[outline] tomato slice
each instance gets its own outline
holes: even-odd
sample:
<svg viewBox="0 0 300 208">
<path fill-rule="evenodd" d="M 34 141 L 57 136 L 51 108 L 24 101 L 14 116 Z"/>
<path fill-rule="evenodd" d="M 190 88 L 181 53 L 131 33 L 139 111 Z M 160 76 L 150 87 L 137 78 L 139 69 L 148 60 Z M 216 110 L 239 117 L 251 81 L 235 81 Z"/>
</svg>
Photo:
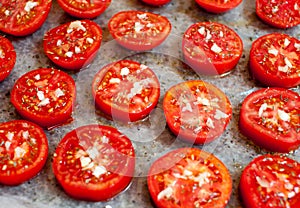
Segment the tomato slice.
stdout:
<svg viewBox="0 0 300 208">
<path fill-rule="evenodd" d="M 219 23 L 213 22 L 198 22 L 189 27 L 184 34 L 182 44 L 182 48 L 185 61 L 199 74 L 214 75 L 220 75 L 228 72 L 232 70 L 237 64 L 242 54 L 243 48 L 243 43 L 241 39 L 237 33 L 225 25 Z"/>
<path fill-rule="evenodd" d="M 7 122 L 0 123 L 0 183 L 7 185 L 18 185 L 34 177 L 40 172 L 47 160 L 48 154 L 48 143 L 47 138 L 45 134 L 41 128 L 37 125 L 28 121 L 22 120 L 15 120 Z"/>
<path fill-rule="evenodd" d="M 268 88 L 255 91 L 246 97 L 243 102 L 240 113 L 239 126 L 242 133 L 256 144 L 268 150 L 276 152 L 289 152 L 298 148 L 300 144 L 300 128 L 299 124 L 300 120 L 299 116 L 300 114 L 300 97 L 298 93 L 282 88 Z"/>
<path fill-rule="evenodd" d="M 12 44 L 7 38 L 0 36 L 0 82 L 4 80 L 5 78 L 9 76 L 9 75 L 13 69 L 16 61 L 16 53 Z"/>
<path fill-rule="evenodd" d="M 1 9 L 0 10 L 0 31 L 16 36 L 25 36 L 31 34 L 40 28 L 45 21 L 51 8 L 52 0 L 13 0 L 15 1 L 9 0 L 0 0 Z"/>
<path fill-rule="evenodd" d="M 114 15 L 109 21 L 108 26 L 110 32 L 114 39 L 122 46 L 128 49 L 136 51 L 144 51 L 152 49 L 156 47 L 162 43 L 166 39 L 169 34 L 171 30 L 171 24 L 167 18 L 163 16 L 156 14 L 148 12 L 138 11 L 123 11 Z"/>
<path fill-rule="evenodd" d="M 300 84 L 300 75 L 299 71 L 300 61 L 300 41 L 297 39 L 286 34 L 272 33 L 263 36 L 254 41 L 251 48 L 250 55 L 250 68 L 254 78 L 264 84 L 268 86 L 289 88 L 294 87 Z"/>
<path fill-rule="evenodd" d="M 155 6 L 161 6 L 166 4 L 170 2 L 172 0 L 142 0 L 144 3 Z"/>
<path fill-rule="evenodd" d="M 84 67 L 87 67 L 95 57 L 100 47 L 102 39 L 102 30 L 99 25 L 94 22 L 90 20 L 78 20 L 63 24 L 48 31 L 45 35 L 43 44 L 45 53 L 52 62 L 61 67 L 65 69 L 72 70 L 79 70 Z"/>
<path fill-rule="evenodd" d="M 271 0 L 273 1 L 267 0 L 257 0 L 256 3 L 256 13 L 260 19 L 264 21 L 266 23 L 274 27 L 281 28 L 288 28 L 293 27 L 300 24 L 300 5 L 299 0 Z"/>
<path fill-rule="evenodd" d="M 238 6 L 242 1 L 243 0 L 195 0 L 198 5 L 207 11 L 213 13 L 221 13 L 226 12 Z"/>
<path fill-rule="evenodd" d="M 50 68 L 42 68 L 33 70 L 21 76 L 16 82 L 11 91 L 11 102 L 21 116 L 38 124 L 43 127 L 51 128 L 62 124 L 71 119 L 72 112 L 75 102 L 76 91 L 75 90 L 75 83 L 72 77 L 62 71 Z"/>
<path fill-rule="evenodd" d="M 129 60 L 121 60 L 108 65 L 103 68 L 96 74 L 92 84 L 92 91 L 95 101 L 97 107 L 105 113 L 111 116 L 115 119 L 128 122 L 129 121 L 137 121 L 147 116 L 151 112 L 158 102 L 160 94 L 160 85 L 157 77 L 153 71 L 148 67 L 142 64 Z"/>
<path fill-rule="evenodd" d="M 223 133 L 231 118 L 232 110 L 230 102 L 226 95 L 219 89 L 215 86 L 206 82 L 199 80 L 192 80 L 190 81 L 182 82 L 170 88 L 166 93 L 163 102 L 163 108 L 168 126 L 172 132 L 180 138 L 192 143 L 198 144 L 202 144 L 210 142 L 218 137 Z"/>
<path fill-rule="evenodd" d="M 229 171 L 221 161 L 212 154 L 206 152 L 195 148 L 181 148 L 170 152 L 156 160 L 150 168 L 147 180 L 148 182 L 148 188 L 152 199 L 157 207 L 164 208 L 170 207 L 175 208 L 185 207 L 218 208 L 225 208 L 230 198 L 232 187 L 232 183 Z"/>
<path fill-rule="evenodd" d="M 57 0 L 58 3 L 63 10 L 72 16 L 79 18 L 86 18 L 90 19 L 95 18 L 104 12 L 109 6 L 111 2 L 111 0 L 62 0 Z"/>
<path fill-rule="evenodd" d="M 130 140 L 125 136 L 112 127 L 93 124 L 93 125 L 82 126 L 66 134 L 57 147 L 53 159 L 53 171 L 57 179 L 67 194 L 77 199 L 81 199 L 91 201 L 101 201 L 106 200 L 115 196 L 126 188 L 130 183 L 134 174 L 135 162 L 135 158 L 134 149 Z"/>
<path fill-rule="evenodd" d="M 242 198 L 245 208 L 270 208 L 274 207 L 279 208 L 296 208 L 300 207 L 300 191 L 299 193 L 300 185 L 300 164 L 297 162 L 287 157 L 276 155 L 268 155 L 263 155 L 256 158 L 248 165 L 246 167 L 242 173 L 239 186 L 241 198 Z"/>
</svg>

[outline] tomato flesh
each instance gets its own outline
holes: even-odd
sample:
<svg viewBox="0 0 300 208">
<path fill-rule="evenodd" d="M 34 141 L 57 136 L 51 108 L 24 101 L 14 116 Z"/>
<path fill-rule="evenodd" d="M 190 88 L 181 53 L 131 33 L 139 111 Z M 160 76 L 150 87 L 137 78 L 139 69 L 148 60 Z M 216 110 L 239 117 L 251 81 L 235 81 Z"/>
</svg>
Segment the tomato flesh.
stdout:
<svg viewBox="0 0 300 208">
<path fill-rule="evenodd" d="M 243 0 L 196 0 L 196 3 L 203 8 L 209 12 L 216 13 L 223 13 L 228 11 L 238 6 L 242 1 Z"/>
<path fill-rule="evenodd" d="M 170 2 L 172 0 L 142 0 L 144 3 L 155 6 L 162 6 Z"/>
<path fill-rule="evenodd" d="M 30 122 L 22 120 L 14 120 L 8 122 L 0 123 L 0 183 L 7 185 L 18 185 L 30 179 L 39 173 L 43 167 L 47 160 L 48 154 L 48 143 L 46 135 L 40 127 Z"/>
<path fill-rule="evenodd" d="M 16 60 L 16 53 L 12 44 L 7 38 L 0 36 L 0 82 L 4 80 L 11 72 L 15 64 Z"/>
<path fill-rule="evenodd" d="M 300 144 L 300 130 L 299 125 L 300 121 L 299 117 L 300 109 L 300 97 L 298 93 L 282 88 L 269 88 L 265 89 L 261 89 L 254 92 L 247 96 L 243 102 L 240 113 L 239 127 L 242 133 L 256 144 L 262 147 L 275 152 L 289 152 L 298 148 Z"/>
<path fill-rule="evenodd" d="M 88 66 L 95 57 L 100 47 L 102 39 L 102 30 L 99 25 L 94 22 L 90 20 L 77 20 L 72 22 L 66 23 L 50 30 L 45 34 L 43 44 L 45 53 L 52 62 L 64 69 L 72 70 L 76 71 Z"/>
<path fill-rule="evenodd" d="M 198 22 L 189 27 L 184 34 L 182 43 L 182 47 L 184 58 L 188 65 L 190 65 L 194 71 L 200 74 L 213 75 L 221 75 L 226 73 L 232 70 L 237 64 L 242 54 L 243 48 L 243 43 L 241 39 L 238 34 L 228 27 L 224 25 L 219 23 L 209 22 Z"/>
<path fill-rule="evenodd" d="M 11 92 L 11 102 L 21 116 L 38 124 L 43 127 L 50 128 L 64 123 L 70 119 L 75 102 L 76 91 L 75 90 L 75 83 L 72 77 L 61 71 L 50 68 L 41 68 L 26 73 L 17 80 Z"/>
<path fill-rule="evenodd" d="M 228 202 L 231 194 L 232 184 L 229 172 L 225 165 L 217 158 L 211 154 L 195 148 L 181 148 L 170 152 L 156 160 L 150 168 L 147 179 L 148 183 L 148 188 L 152 199 L 157 207 L 164 208 L 170 207 L 175 208 L 183 207 L 224 208 Z"/>
<path fill-rule="evenodd" d="M 299 190 L 300 186 L 299 182 L 300 180 L 300 164 L 292 159 L 283 156 L 275 155 L 263 155 L 256 158 L 248 165 L 246 167 L 242 173 L 239 188 L 241 197 L 246 208 L 269 208 L 273 207 L 280 208 L 284 208 L 288 207 L 293 208 L 298 208 L 300 205 L 300 194 Z"/>
<path fill-rule="evenodd" d="M 148 67 L 142 64 L 129 60 L 121 60 L 108 65 L 101 69 L 95 76 L 92 86 L 92 91 L 96 105 L 100 110 L 115 119 L 127 122 L 130 121 L 136 121 L 146 117 L 151 112 L 158 102 L 160 94 L 160 85 L 157 77 L 153 71 Z"/>
<path fill-rule="evenodd" d="M 148 12 L 136 11 L 123 11 L 114 15 L 109 21 L 108 26 L 110 32 L 114 39 L 122 46 L 128 49 L 138 51 L 144 51 L 152 49 L 156 47 L 162 43 L 166 39 L 169 34 L 171 30 L 171 24 L 167 18 L 163 16 L 156 14 Z"/>
<path fill-rule="evenodd" d="M 163 107 L 167 123 L 171 131 L 180 138 L 192 143 L 198 144 L 202 144 L 210 142 L 217 138 L 223 133 L 231 118 L 232 110 L 230 102 L 225 94 L 215 86 L 206 82 L 199 80 L 193 80 L 180 83 L 170 88 L 166 93 L 163 102 Z"/>
<path fill-rule="evenodd" d="M 0 30 L 6 33 L 16 36 L 25 36 L 31 34 L 40 28 L 45 21 L 51 8 L 52 0 L 30 0 L 32 1 L 24 0 L 14 0 L 16 1 L 8 0 L 0 0 L 0 6 L 1 4 L 0 13 Z"/>
<path fill-rule="evenodd" d="M 54 155 L 52 167 L 53 167 L 53 171 L 58 181 L 69 195 L 77 199 L 81 199 L 91 201 L 101 201 L 106 200 L 115 196 L 126 188 L 130 183 L 134 173 L 135 162 L 133 146 L 128 138 L 112 127 L 93 124 L 93 125 L 82 126 L 66 134 L 57 147 Z"/>
<path fill-rule="evenodd" d="M 255 79 L 256 79 L 265 85 L 275 87 L 283 87 L 287 88 L 294 87 L 300 84 L 300 41 L 295 38 L 285 34 L 275 33 L 265 35 L 259 38 L 253 42 L 250 53 L 250 66 L 251 72 Z"/>
</svg>

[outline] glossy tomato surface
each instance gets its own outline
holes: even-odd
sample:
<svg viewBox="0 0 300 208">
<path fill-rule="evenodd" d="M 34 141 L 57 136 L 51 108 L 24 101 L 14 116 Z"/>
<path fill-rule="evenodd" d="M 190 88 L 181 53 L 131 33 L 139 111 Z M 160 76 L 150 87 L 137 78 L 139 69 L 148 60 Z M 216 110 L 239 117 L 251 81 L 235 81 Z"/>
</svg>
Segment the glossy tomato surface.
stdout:
<svg viewBox="0 0 300 208">
<path fill-rule="evenodd" d="M 225 208 L 230 198 L 232 187 L 232 183 L 230 173 L 224 164 L 217 158 L 211 154 L 196 148 L 180 148 L 172 151 L 161 157 L 154 162 L 150 168 L 147 180 L 148 182 L 148 188 L 152 199 L 156 206 L 162 208 L 200 207 L 205 208 Z"/>
<path fill-rule="evenodd" d="M 72 16 L 79 18 L 89 18 L 87 19 L 95 18 L 104 12 L 109 6 L 111 2 L 111 0 L 96 0 L 90 1 L 92 0 L 86 1 L 87 0 L 82 1 L 76 0 L 57 0 L 58 3 L 63 10 Z"/>
<path fill-rule="evenodd" d="M 271 0 L 273 1 L 267 0 L 257 0 L 256 3 L 256 13 L 260 19 L 264 21 L 266 23 L 274 27 L 281 28 L 289 28 L 300 24 L 300 5 L 299 0 Z"/>
<path fill-rule="evenodd" d="M 281 88 L 267 88 L 265 89 L 261 89 L 253 92 L 246 97 L 243 102 L 240 113 L 239 126 L 242 133 L 256 144 L 268 150 L 276 152 L 288 152 L 297 149 L 300 144 L 300 135 L 299 126 L 300 120 L 299 116 L 300 112 L 300 98 L 299 94 L 293 91 Z"/>
<path fill-rule="evenodd" d="M 47 160 L 48 154 L 48 143 L 47 138 L 45 134 L 41 128 L 37 125 L 28 121 L 22 120 L 14 120 L 8 122 L 0 123 L 0 183 L 7 185 L 18 185 L 30 179 L 35 176 L 40 172 Z"/>
<path fill-rule="evenodd" d="M 209 12 L 216 13 L 222 13 L 230 10 L 238 6 L 242 1 L 243 0 L 196 0 L 197 4 L 201 7 L 203 8 Z"/>
<path fill-rule="evenodd" d="M 278 87 L 282 87 L 287 88 L 294 87 L 300 84 L 300 75 L 299 71 L 300 61 L 300 40 L 286 34 L 275 33 L 271 33 L 263 36 L 254 41 L 251 48 L 249 61 L 250 63 L 250 69 L 253 77 L 262 83 L 267 86 Z"/>
<path fill-rule="evenodd" d="M 199 22 L 192 25 L 188 28 L 184 34 L 182 44 L 182 49 L 185 61 L 193 68 L 193 70 L 199 74 L 214 75 L 221 75 L 230 71 L 236 66 L 242 54 L 243 48 L 243 43 L 241 39 L 237 33 L 225 25 L 220 23 L 212 22 Z"/>
<path fill-rule="evenodd" d="M 112 127 L 93 124 L 80 127 L 68 133 L 60 142 L 57 147 L 54 155 L 52 167 L 56 178 L 67 194 L 77 199 L 92 201 L 101 201 L 109 199 L 115 196 L 125 189 L 130 183 L 134 174 L 135 160 L 134 149 L 130 140 L 125 136 Z"/>
<path fill-rule="evenodd" d="M 95 76 L 92 85 L 92 91 L 96 105 L 100 110 L 109 115 L 114 119 L 128 122 L 129 121 L 137 121 L 147 116 L 151 112 L 158 102 L 160 94 L 160 85 L 157 77 L 153 71 L 147 66 L 131 60 L 121 60 L 108 65 L 101 69 Z"/>
<path fill-rule="evenodd" d="M 167 123 L 171 131 L 180 138 L 192 143 L 198 144 L 202 144 L 210 142 L 218 137 L 223 133 L 231 118 L 232 114 L 232 110 L 230 102 L 226 95 L 222 91 L 212 84 L 199 80 L 192 80 L 190 81 L 182 82 L 170 88 L 166 93 L 163 102 L 163 108 Z"/>
<path fill-rule="evenodd" d="M 162 43 L 168 36 L 171 30 L 171 24 L 167 18 L 163 16 L 156 14 L 148 12 L 138 11 L 121 11 L 113 16 L 108 23 L 108 27 L 111 34 L 116 41 L 122 46 L 128 49 L 138 51 L 144 51 L 152 49 L 156 47 Z"/>
<path fill-rule="evenodd" d="M 288 208 L 296 208 L 300 207 L 300 191 L 299 193 L 300 185 L 299 183 L 300 179 L 300 164 L 292 159 L 283 156 L 275 155 L 268 155 L 259 156 L 252 161 L 246 167 L 243 171 L 241 176 L 239 188 L 240 188 L 240 194 L 245 208 Z"/>
<path fill-rule="evenodd" d="M 76 94 L 75 83 L 71 76 L 59 70 L 50 68 L 42 68 L 30 71 L 20 77 L 15 83 L 11 91 L 11 102 L 21 116 L 29 120 L 38 124 L 43 127 L 50 128 L 57 126 L 69 121 L 71 118 L 72 111 L 75 104 L 75 98 Z"/>
<path fill-rule="evenodd" d="M 170 2 L 172 0 L 140 0 L 147 4 L 155 6 L 162 6 Z"/>
<path fill-rule="evenodd" d="M 9 75 L 13 69 L 16 61 L 16 53 L 12 44 L 7 38 L 0 36 L 0 82 L 4 80 L 5 78 L 9 76 Z"/>
<path fill-rule="evenodd" d="M 99 25 L 94 22 L 90 20 L 76 20 L 71 22 L 63 24 L 48 31 L 44 36 L 44 40 L 43 44 L 45 53 L 52 62 L 64 69 L 77 71 L 83 68 L 88 66 L 95 57 L 100 47 L 102 39 L 102 30 Z"/>
<path fill-rule="evenodd" d="M 0 31 L 16 36 L 25 36 L 31 34 L 40 28 L 45 21 L 51 8 L 52 0 L 13 0 L 15 1 L 9 0 L 0 0 L 1 9 L 0 10 Z"/>
</svg>

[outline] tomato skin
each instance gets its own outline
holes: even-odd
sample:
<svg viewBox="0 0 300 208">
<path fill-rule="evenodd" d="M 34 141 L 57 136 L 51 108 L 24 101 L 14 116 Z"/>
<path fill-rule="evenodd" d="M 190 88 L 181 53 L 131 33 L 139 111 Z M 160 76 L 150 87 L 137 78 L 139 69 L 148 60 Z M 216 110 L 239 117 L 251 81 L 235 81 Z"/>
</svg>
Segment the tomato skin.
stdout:
<svg viewBox="0 0 300 208">
<path fill-rule="evenodd" d="M 256 13 L 259 18 L 266 23 L 274 27 L 283 29 L 292 27 L 296 26 L 300 24 L 300 16 L 299 1 L 297 0 L 285 0 L 287 1 L 277 0 L 272 1 L 266 0 L 257 0 L 256 3 Z"/>
<path fill-rule="evenodd" d="M 41 171 L 47 160 L 48 154 L 48 141 L 46 136 L 42 129 L 37 125 L 28 121 L 22 120 L 14 120 L 6 122 L 0 123 L 0 144 L 0 162 L 1 160 L 0 167 L 0 183 L 6 185 L 14 186 L 22 183 L 29 180 L 35 176 Z M 27 152 L 23 155 L 17 156 L 16 148 L 22 148 L 21 150 Z M 13 135 L 11 139 L 9 139 L 9 133 Z M 27 138 L 23 136 L 27 134 Z M 9 145 L 6 145 L 8 141 Z M 23 154 L 22 152 L 17 154 Z"/>
<path fill-rule="evenodd" d="M 50 11 L 52 4 L 52 0 L 48 0 L 36 1 L 33 2 L 41 2 L 32 8 L 28 7 L 27 8 L 28 11 L 25 11 L 27 0 L 18 0 L 14 1 L 8 0 L 1 0 L 0 3 L 2 8 L 0 12 L 0 31 L 16 36 L 25 36 L 29 35 L 33 33 L 40 28 L 47 18 L 48 14 Z M 20 13 L 25 14 L 19 19 L 17 19 L 17 15 Z"/>
<path fill-rule="evenodd" d="M 163 102 L 163 108 L 168 126 L 173 133 L 181 139 L 194 144 L 202 144 L 211 142 L 220 136 L 225 130 L 231 118 L 232 110 L 230 102 L 226 95 L 219 89 L 215 86 L 206 82 L 199 80 L 192 80 L 180 83 L 170 88 L 166 93 Z"/>
<path fill-rule="evenodd" d="M 76 71 L 88 66 L 92 61 L 95 57 L 100 47 L 102 39 L 102 30 L 99 25 L 94 22 L 90 20 L 77 20 L 72 22 L 66 23 L 52 29 L 45 33 L 43 43 L 44 51 L 48 58 L 57 65 L 64 69 Z"/>
<path fill-rule="evenodd" d="M 239 122 L 240 132 L 259 146 L 274 152 L 282 152 L 286 153 L 296 149 L 300 146 L 299 119 L 300 107 L 299 109 L 300 98 L 299 94 L 290 90 L 282 88 L 268 88 L 264 89 L 261 89 L 254 92 L 247 96 L 244 100 L 241 108 Z M 272 109 L 277 109 L 277 112 L 276 112 Z M 286 115 L 288 119 L 284 118 Z M 279 113 L 280 110 L 281 116 Z"/>
<path fill-rule="evenodd" d="M 241 57 L 243 49 L 243 43 L 241 39 L 237 33 L 225 25 L 215 22 L 199 22 L 192 25 L 188 28 L 184 34 L 182 42 L 182 48 L 184 59 L 188 65 L 190 65 L 195 72 L 199 74 L 212 75 L 222 75 L 227 73 L 231 71 L 238 63 Z"/>
<path fill-rule="evenodd" d="M 153 6 L 162 6 L 170 2 L 172 0 L 141 0 L 145 3 Z"/>
<path fill-rule="evenodd" d="M 297 179 L 299 182 L 300 167 L 299 163 L 287 157 L 278 155 L 274 155 L 266 154 L 257 157 L 249 163 L 243 171 L 241 177 L 239 185 L 239 190 L 242 201 L 245 208 L 272 208 L 270 207 L 283 208 L 287 207 L 294 208 L 298 208 L 300 205 L 300 196 L 299 192 L 294 191 L 299 189 L 299 183 L 297 183 Z M 295 196 L 287 198 L 288 194 Z M 288 189 L 290 185 L 294 187 L 292 189 Z M 283 181 L 283 176 L 285 178 Z"/>
<path fill-rule="evenodd" d="M 263 36 L 254 41 L 251 48 L 250 53 L 249 63 L 251 72 L 254 78 L 263 84 L 267 86 L 274 87 L 282 87 L 287 88 L 294 87 L 300 84 L 300 76 L 297 68 L 300 64 L 300 41 L 293 37 L 286 34 L 275 33 L 271 33 Z M 292 67 L 288 67 L 287 63 L 292 65 Z"/>
<path fill-rule="evenodd" d="M 50 128 L 58 126 L 66 122 L 71 119 L 71 115 L 75 104 L 76 95 L 75 82 L 71 76 L 59 70 L 50 68 L 42 68 L 30 71 L 21 76 L 15 83 L 11 91 L 11 102 L 19 114 L 23 117 L 45 128 Z M 42 94 L 40 98 L 38 94 Z M 35 78 L 39 76 L 38 80 Z"/>
<path fill-rule="evenodd" d="M 81 5 L 75 5 L 77 3 L 71 0 L 58 0 L 57 2 L 63 10 L 72 16 L 79 18 L 83 18 L 90 19 L 95 18 L 104 12 L 109 6 L 111 2 L 111 0 L 101 0 L 91 1 L 94 3 L 88 3 L 80 2 Z M 83 3 L 84 5 L 83 7 L 82 5 Z"/>
<path fill-rule="evenodd" d="M 224 164 L 212 154 L 195 148 L 181 148 L 179 149 L 173 150 L 159 158 L 151 165 L 147 179 L 149 192 L 152 199 L 156 206 L 162 208 L 198 207 L 209 208 L 225 208 L 230 198 L 232 187 L 232 183 L 230 173 Z M 167 188 L 172 191 L 166 192 Z"/>
<path fill-rule="evenodd" d="M 148 116 L 157 104 L 160 96 L 160 86 L 158 78 L 152 70 L 146 66 L 131 60 L 121 60 L 107 65 L 100 70 L 95 76 L 92 85 L 92 93 L 97 107 L 106 114 L 110 116 L 114 119 L 126 122 L 130 122 L 137 121 Z M 128 69 L 128 73 L 122 74 L 122 69 Z M 112 83 L 111 80 L 117 80 L 119 83 Z M 136 85 L 141 88 L 137 90 Z M 130 98 L 127 97 L 131 94 Z"/>
<path fill-rule="evenodd" d="M 121 11 L 113 16 L 110 20 L 108 24 L 108 28 L 112 36 L 117 42 L 119 44 L 125 48 L 136 51 L 143 51 L 150 50 L 160 45 L 168 36 L 171 31 L 171 24 L 167 18 L 163 16 L 156 14 L 148 12 L 136 11 Z"/>
<path fill-rule="evenodd" d="M 66 193 L 75 198 L 78 199 L 90 201 L 102 201 L 107 200 L 115 196 L 125 189 L 130 183 L 134 174 L 135 162 L 135 156 L 133 147 L 130 140 L 113 127 L 94 124 L 79 127 L 66 134 L 57 146 L 53 160 L 52 166 L 54 174 Z M 89 157 L 94 165 L 90 168 L 83 169 L 80 154 L 83 155 L 82 150 L 87 154 L 83 157 Z M 92 170 L 98 163 L 106 168 L 106 171 L 97 177 Z M 96 147 L 96 153 L 93 151 Z"/>
<path fill-rule="evenodd" d="M 1 82 L 6 78 L 7 78 L 13 69 L 16 61 L 16 53 L 12 44 L 8 39 L 2 36 L 0 36 L 0 82 Z"/>
<path fill-rule="evenodd" d="M 238 6 L 242 1 L 243 0 L 232 0 L 224 2 L 222 2 L 215 0 L 214 1 L 208 0 L 195 0 L 198 5 L 203 8 L 209 12 L 218 14 L 219 13 L 223 13 L 228 11 Z"/>
</svg>

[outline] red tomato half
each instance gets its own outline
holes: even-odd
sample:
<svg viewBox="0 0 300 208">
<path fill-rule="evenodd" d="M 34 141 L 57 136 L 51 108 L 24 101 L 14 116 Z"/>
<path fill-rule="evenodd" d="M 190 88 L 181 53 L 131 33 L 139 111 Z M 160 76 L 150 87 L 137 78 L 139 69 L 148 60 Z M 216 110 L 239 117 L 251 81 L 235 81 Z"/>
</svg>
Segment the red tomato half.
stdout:
<svg viewBox="0 0 300 208">
<path fill-rule="evenodd" d="M 247 96 L 244 100 L 241 108 L 240 115 L 239 126 L 242 133 L 256 144 L 266 149 L 277 152 L 288 152 L 297 149 L 300 144 L 300 102 L 300 98 L 299 94 L 290 90 L 279 88 L 268 88 L 264 89 L 261 89 L 254 92 Z"/>
<path fill-rule="evenodd" d="M 66 23 L 50 30 L 45 34 L 43 44 L 45 53 L 51 61 L 52 61 L 57 65 L 65 69 L 72 70 L 78 70 L 89 65 L 96 55 L 100 47 L 102 39 L 102 29 L 94 22 L 90 20 L 77 20 L 72 22 Z"/>
<path fill-rule="evenodd" d="M 216 13 L 222 13 L 230 10 L 238 6 L 242 1 L 243 0 L 196 0 L 197 4 L 209 12 Z"/>
<path fill-rule="evenodd" d="M 172 0 L 142 0 L 144 3 L 155 6 L 161 6 L 166 4 L 170 2 Z"/>
<path fill-rule="evenodd" d="M 79 0 L 57 0 L 58 3 L 63 10 L 72 16 L 79 18 L 89 18 L 87 19 L 95 18 L 101 14 L 107 9 L 111 2 L 111 0 L 88 0 L 90 1 L 84 0 L 85 1 Z"/>
<path fill-rule="evenodd" d="M 16 53 L 14 49 L 14 47 L 10 41 L 4 37 L 0 36 L 0 82 L 4 80 L 7 76 L 8 77 L 12 70 L 15 64 L 16 60 Z"/>
<path fill-rule="evenodd" d="M 213 85 L 199 80 L 192 80 L 175 85 L 166 92 L 163 102 L 163 108 L 168 126 L 172 132 L 180 138 L 192 143 L 198 144 L 202 144 L 210 142 L 218 137 L 223 133 L 231 118 L 232 110 L 230 102 L 226 95 L 219 89 Z"/>
<path fill-rule="evenodd" d="M 203 208 L 225 208 L 230 198 L 232 187 L 232 183 L 229 171 L 223 163 L 217 158 L 211 154 L 195 148 L 181 148 L 170 152 L 155 161 L 150 168 L 147 180 L 150 194 L 156 206 L 162 208 L 200 207 Z"/>
<path fill-rule="evenodd" d="M 239 188 L 240 188 L 240 194 L 245 208 L 293 208 L 300 208 L 300 191 L 299 193 L 300 185 L 300 164 L 292 159 L 283 156 L 275 155 L 263 155 L 254 159 L 244 170 L 241 176 Z"/>
<path fill-rule="evenodd" d="M 299 0 L 271 0 L 273 1 L 267 0 L 256 0 L 256 13 L 260 19 L 261 19 L 266 23 L 274 27 L 281 28 L 289 28 L 300 24 L 300 5 Z"/>
<path fill-rule="evenodd" d="M 254 41 L 250 53 L 250 68 L 253 75 L 255 79 L 268 86 L 282 87 L 287 88 L 294 87 L 300 84 L 300 75 L 299 71 L 300 61 L 300 41 L 295 38 L 285 34 L 273 33 L 262 36 Z"/>
<path fill-rule="evenodd" d="M 35 176 L 40 172 L 47 160 L 48 154 L 48 143 L 47 138 L 45 134 L 41 128 L 37 125 L 27 121 L 23 120 L 15 120 L 7 122 L 3 123 L 0 123 L 0 183 L 7 185 L 18 185 L 30 179 Z"/>
<path fill-rule="evenodd" d="M 130 183 L 134 174 L 135 160 L 134 149 L 129 139 L 114 128 L 107 126 L 103 126 L 94 124 L 96 125 L 91 125 L 80 127 L 68 133 L 60 142 L 55 152 L 53 160 L 53 171 L 58 181 L 66 192 L 66 193 L 75 198 L 91 201 L 101 201 L 106 200 L 115 196 L 126 188 Z"/>
<path fill-rule="evenodd" d="M 114 15 L 110 20 L 108 24 L 109 31 L 115 40 L 122 46 L 128 49 L 138 51 L 144 51 L 152 49 L 159 45 L 166 39 L 169 34 L 171 30 L 171 24 L 167 18 L 154 13 L 138 11 L 123 11 Z"/>
<path fill-rule="evenodd" d="M 243 43 L 241 39 L 237 33 L 228 27 L 224 25 L 219 23 L 209 22 L 200 22 L 194 24 L 188 28 L 183 37 L 182 46 L 183 53 L 185 61 L 199 74 L 216 75 L 223 74 L 233 69 L 237 64 L 242 54 L 243 48 Z"/>
<path fill-rule="evenodd" d="M 13 0 L 15 1 L 9 0 L 0 0 L 1 9 L 0 10 L 0 31 L 16 36 L 25 36 L 31 34 L 41 27 L 45 21 L 51 8 L 52 0 Z"/>
<path fill-rule="evenodd" d="M 59 70 L 48 68 L 41 68 L 26 73 L 17 80 L 11 91 L 11 102 L 21 116 L 38 124 L 43 127 L 51 128 L 62 124 L 70 120 L 75 101 L 76 92 L 75 89 L 75 83 L 71 76 Z"/>
<path fill-rule="evenodd" d="M 105 113 L 118 120 L 127 121 L 137 121 L 147 116 L 151 112 L 158 102 L 160 94 L 160 85 L 158 79 L 153 71 L 145 65 L 129 60 L 122 60 L 108 65 L 103 68 L 96 74 L 92 84 L 92 91 L 97 107 Z"/>
</svg>

